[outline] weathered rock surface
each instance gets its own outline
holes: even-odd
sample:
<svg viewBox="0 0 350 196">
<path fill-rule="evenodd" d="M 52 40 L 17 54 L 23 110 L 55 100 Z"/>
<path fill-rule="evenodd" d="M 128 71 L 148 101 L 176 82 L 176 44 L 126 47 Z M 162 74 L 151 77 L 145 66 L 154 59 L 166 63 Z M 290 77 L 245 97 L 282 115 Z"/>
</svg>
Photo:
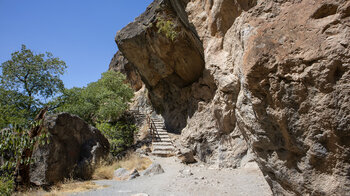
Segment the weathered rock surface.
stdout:
<svg viewBox="0 0 350 196">
<path fill-rule="evenodd" d="M 137 69 L 141 74 L 143 81 L 149 89 L 153 89 L 149 92 L 154 107 L 166 114 L 168 119 L 167 124 L 168 129 L 175 131 L 183 128 L 186 124 L 187 116 L 177 113 L 182 110 L 187 115 L 188 107 L 194 108 L 190 98 L 191 84 L 199 79 L 204 68 L 204 63 L 203 48 L 201 43 L 192 26 L 186 21 L 187 17 L 185 12 L 181 12 L 179 17 L 170 17 L 179 15 L 170 1 L 157 0 L 152 3 L 152 5 L 147 8 L 146 12 L 136 19 L 117 34 L 116 41 L 120 50 L 123 54 Z M 176 31 L 177 36 L 174 41 L 169 38 L 163 33 L 159 33 L 157 26 L 160 20 L 169 21 L 177 27 L 167 29 L 170 31 Z M 168 104 L 162 104 L 165 100 Z"/>
<path fill-rule="evenodd" d="M 152 163 L 146 170 L 142 172 L 142 175 L 145 176 L 150 176 L 157 175 L 163 173 L 164 173 L 164 171 L 160 164 L 156 163 Z"/>
<path fill-rule="evenodd" d="M 120 168 L 114 171 L 114 175 L 113 179 L 116 180 L 121 181 L 128 180 L 132 180 L 140 176 L 139 172 L 135 169 L 134 169 L 130 171 L 123 168 Z"/>
<path fill-rule="evenodd" d="M 195 163 L 196 161 L 194 157 L 194 154 L 192 150 L 187 148 L 182 148 L 179 150 L 179 154 L 176 156 L 180 159 L 181 163 L 189 164 L 190 163 Z"/>
<path fill-rule="evenodd" d="M 136 178 L 140 176 L 139 172 L 135 169 L 131 171 L 129 175 L 128 180 L 131 180 Z"/>
<path fill-rule="evenodd" d="M 135 66 L 130 63 L 129 62 L 122 54 L 122 53 L 118 51 L 113 57 L 109 66 L 109 70 L 111 70 L 118 71 L 126 75 L 127 79 L 127 80 L 130 84 L 132 88 L 136 91 L 140 90 L 142 88 L 143 84 L 141 77 L 135 67 Z"/>
<path fill-rule="evenodd" d="M 219 0 L 215 1 L 207 0 L 156 0 L 142 15 L 117 34 L 116 41 L 122 53 L 138 70 L 149 91 L 148 95 L 154 107 L 164 117 L 167 128 L 181 133 L 183 145 L 193 150 L 200 160 L 222 167 L 237 167 L 247 162 L 247 152 L 252 151 L 259 166 L 276 195 L 347 195 L 350 191 L 350 26 L 350 2 L 345 0 L 330 1 L 302 0 L 289 0 L 283 1 L 269 0 L 263 1 Z M 157 21 L 166 13 L 168 21 L 175 21 L 179 36 L 173 41 L 157 31 Z"/>
<path fill-rule="evenodd" d="M 61 113 L 59 114 L 46 117 L 44 121 L 44 128 L 49 132 L 49 143 L 44 145 L 40 145 L 34 148 L 32 157 L 34 162 L 30 169 L 30 182 L 39 185 L 51 185 L 63 180 L 65 178 L 86 179 L 90 179 L 95 165 L 108 156 L 109 152 L 109 141 L 101 134 L 99 130 L 89 125 L 79 117 L 71 115 L 67 113 Z"/>
<path fill-rule="evenodd" d="M 117 180 L 123 180 L 127 179 L 129 175 L 129 171 L 123 168 L 118 168 L 118 169 L 114 171 L 114 179 Z"/>
</svg>

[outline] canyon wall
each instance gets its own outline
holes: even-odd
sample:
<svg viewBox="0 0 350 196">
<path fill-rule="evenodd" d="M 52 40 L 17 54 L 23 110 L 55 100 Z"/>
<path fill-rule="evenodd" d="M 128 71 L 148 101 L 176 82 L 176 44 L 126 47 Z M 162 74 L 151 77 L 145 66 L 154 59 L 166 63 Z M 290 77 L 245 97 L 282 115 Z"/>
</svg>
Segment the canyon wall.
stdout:
<svg viewBox="0 0 350 196">
<path fill-rule="evenodd" d="M 345 0 L 215 0 L 155 0 L 141 16 L 117 33 L 116 41 L 122 55 L 139 75 L 148 90 L 148 96 L 155 110 L 163 116 L 168 130 L 181 134 L 182 145 L 193 150 L 198 159 L 219 167 L 240 167 L 253 158 L 259 165 L 275 195 L 347 195 L 350 191 L 350 14 L 350 2 Z"/>
</svg>

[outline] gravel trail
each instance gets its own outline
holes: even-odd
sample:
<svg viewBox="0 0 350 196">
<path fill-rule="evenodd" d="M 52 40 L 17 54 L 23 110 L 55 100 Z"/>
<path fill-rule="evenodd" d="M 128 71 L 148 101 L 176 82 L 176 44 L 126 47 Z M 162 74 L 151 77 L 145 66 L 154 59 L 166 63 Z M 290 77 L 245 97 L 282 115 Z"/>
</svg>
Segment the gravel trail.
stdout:
<svg viewBox="0 0 350 196">
<path fill-rule="evenodd" d="M 160 163 L 165 171 L 165 173 L 153 176 L 142 176 L 130 181 L 123 181 L 107 180 L 95 181 L 97 184 L 107 186 L 107 188 L 81 193 L 77 193 L 72 195 L 101 196 L 107 196 L 111 195 L 130 196 L 140 193 L 144 193 L 153 196 L 212 196 L 216 195 L 239 196 L 253 196 L 257 195 L 262 196 L 271 196 L 272 193 L 262 174 L 255 163 L 249 163 L 245 168 L 233 169 L 216 169 L 201 163 L 190 165 L 186 165 L 179 163 L 178 159 L 172 157 L 168 158 L 150 157 L 154 162 Z"/>
</svg>

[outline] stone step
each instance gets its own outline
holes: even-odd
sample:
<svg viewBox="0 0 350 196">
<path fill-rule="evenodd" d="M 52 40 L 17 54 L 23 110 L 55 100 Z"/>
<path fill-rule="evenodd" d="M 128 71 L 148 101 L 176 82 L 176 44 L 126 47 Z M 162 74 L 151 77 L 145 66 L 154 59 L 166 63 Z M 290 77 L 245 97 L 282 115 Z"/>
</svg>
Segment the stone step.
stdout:
<svg viewBox="0 0 350 196">
<path fill-rule="evenodd" d="M 168 134 L 169 133 L 163 130 L 158 130 L 160 129 L 156 130 L 156 133 L 164 133 Z M 150 129 L 149 131 L 151 131 Z"/>
<path fill-rule="evenodd" d="M 160 126 L 164 127 L 164 124 L 162 123 L 151 123 L 156 126 Z"/>
<path fill-rule="evenodd" d="M 171 142 L 171 139 L 168 137 L 155 137 L 156 140 L 160 142 Z"/>
<path fill-rule="evenodd" d="M 156 132 L 156 134 L 161 135 L 168 135 L 168 133 L 166 132 L 158 132 L 160 131 Z"/>
<path fill-rule="evenodd" d="M 160 146 L 156 145 L 158 146 L 153 145 L 153 151 L 162 150 L 172 151 L 176 149 L 171 145 L 170 147 L 170 145 L 166 146 Z"/>
<path fill-rule="evenodd" d="M 155 140 L 156 138 L 156 142 L 171 142 L 173 141 L 169 138 L 160 138 L 156 137 Z"/>
<path fill-rule="evenodd" d="M 156 156 L 166 157 L 173 156 L 174 156 L 174 153 L 170 151 L 164 151 L 158 150 L 160 151 L 153 151 L 152 154 Z"/>
<path fill-rule="evenodd" d="M 163 146 L 167 146 L 171 145 L 172 146 L 173 145 L 172 142 L 166 142 L 162 141 L 164 142 L 152 142 L 152 145 Z"/>
<path fill-rule="evenodd" d="M 157 132 L 166 133 L 168 132 L 163 129 L 156 129 Z"/>
<path fill-rule="evenodd" d="M 159 141 L 170 140 L 170 137 L 166 137 L 159 135 L 160 136 L 155 136 L 155 138 Z"/>
<path fill-rule="evenodd" d="M 157 129 L 157 132 L 160 133 L 169 133 L 163 129 Z M 150 128 L 149 131 L 151 131 Z"/>
<path fill-rule="evenodd" d="M 155 138 L 160 139 L 162 141 L 165 139 L 170 139 L 170 137 L 162 135 L 158 135 L 156 136 L 155 137 Z"/>
<path fill-rule="evenodd" d="M 163 142 L 171 142 L 173 141 L 169 138 L 160 138 L 160 141 Z"/>
<path fill-rule="evenodd" d="M 153 149 L 152 154 L 159 153 L 169 154 L 174 153 L 173 150 L 166 150 L 160 149 L 158 150 L 154 150 Z"/>
<path fill-rule="evenodd" d="M 167 135 L 158 134 L 157 136 L 156 134 L 156 137 L 163 138 L 170 138 L 169 135 L 165 134 Z"/>
<path fill-rule="evenodd" d="M 162 130 L 160 131 L 156 131 L 156 133 L 163 134 L 164 136 L 164 134 L 168 135 L 168 132 L 166 132 Z"/>
</svg>

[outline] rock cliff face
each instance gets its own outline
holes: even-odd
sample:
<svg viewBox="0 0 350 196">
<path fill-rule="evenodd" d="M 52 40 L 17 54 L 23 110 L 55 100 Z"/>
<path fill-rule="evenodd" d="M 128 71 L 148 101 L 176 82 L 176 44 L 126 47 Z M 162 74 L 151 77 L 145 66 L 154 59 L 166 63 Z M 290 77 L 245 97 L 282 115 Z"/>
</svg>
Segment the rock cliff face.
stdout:
<svg viewBox="0 0 350 196">
<path fill-rule="evenodd" d="M 113 57 L 109 66 L 109 70 L 119 71 L 120 72 L 126 75 L 127 79 L 134 91 L 137 91 L 141 89 L 143 85 L 140 74 L 138 72 L 133 64 L 129 63 L 129 61 L 123 56 L 121 52 L 118 51 Z"/>
<path fill-rule="evenodd" d="M 138 71 L 149 92 L 149 96 L 153 106 L 164 118 L 168 129 L 181 134 L 183 145 L 193 150 L 200 160 L 222 167 L 239 167 L 254 157 L 276 195 L 347 195 L 350 191 L 350 14 L 350 2 L 345 0 L 288 0 L 284 1 L 272 0 L 155 0 L 139 18 L 117 33 L 116 41 L 121 52 Z M 174 40 L 161 30 L 164 21 L 169 21 L 167 31 L 177 35 Z"/>
</svg>

